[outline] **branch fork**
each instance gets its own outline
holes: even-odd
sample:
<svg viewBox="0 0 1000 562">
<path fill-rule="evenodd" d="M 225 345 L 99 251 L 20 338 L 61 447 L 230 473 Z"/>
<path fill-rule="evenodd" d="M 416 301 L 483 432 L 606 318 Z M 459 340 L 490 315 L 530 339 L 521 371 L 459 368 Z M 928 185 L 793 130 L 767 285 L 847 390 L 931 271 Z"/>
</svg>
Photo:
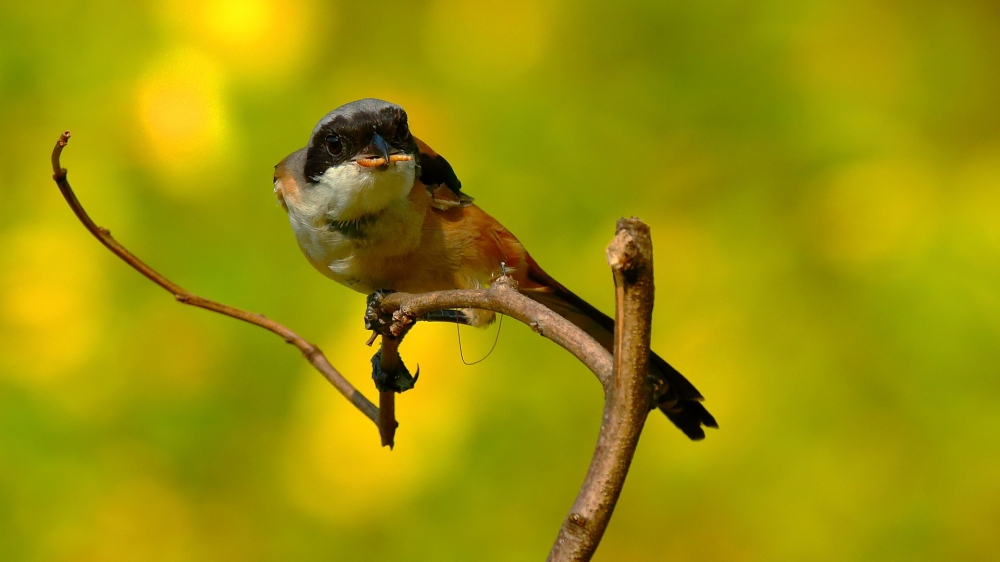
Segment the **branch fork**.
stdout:
<svg viewBox="0 0 1000 562">
<path fill-rule="evenodd" d="M 647 377 L 653 296 L 652 253 L 649 227 L 637 219 L 621 219 L 606 253 L 616 286 L 616 317 L 613 356 L 579 328 L 546 307 L 519 293 L 515 281 L 503 274 L 487 289 L 442 291 L 422 294 L 384 293 L 371 300 L 364 320 L 373 333 L 369 346 L 381 335 L 380 350 L 373 359 L 373 375 L 380 371 L 391 383 L 379 384 L 379 408 L 369 401 L 335 369 L 320 349 L 286 327 L 266 317 L 206 299 L 183 289 L 138 258 L 113 238 L 109 230 L 95 224 L 76 197 L 60 164 L 61 154 L 71 135 L 68 131 L 61 135 L 52 152 L 53 178 L 72 211 L 91 234 L 119 258 L 165 290 L 180 303 L 216 312 L 267 329 L 294 346 L 352 405 L 378 426 L 383 446 L 393 447 L 396 428 L 394 394 L 402 391 L 409 374 L 398 355 L 399 344 L 416 322 L 428 313 L 467 308 L 490 310 L 514 318 L 570 352 L 593 372 L 604 389 L 605 405 L 597 445 L 585 481 L 561 528 L 548 558 L 549 562 L 590 561 L 606 529 L 623 486 L 647 415 L 656 402 Z"/>
</svg>

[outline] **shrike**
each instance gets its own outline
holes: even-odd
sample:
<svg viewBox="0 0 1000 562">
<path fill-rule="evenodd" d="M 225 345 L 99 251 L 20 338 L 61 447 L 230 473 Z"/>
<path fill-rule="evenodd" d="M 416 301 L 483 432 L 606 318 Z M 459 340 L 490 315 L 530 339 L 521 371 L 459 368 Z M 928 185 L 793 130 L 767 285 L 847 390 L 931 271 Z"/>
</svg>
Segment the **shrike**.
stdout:
<svg viewBox="0 0 1000 562">
<path fill-rule="evenodd" d="M 364 99 L 341 106 L 326 115 L 317 123 L 307 146 L 290 154 L 275 167 L 274 190 L 288 216 L 299 246 L 313 267 L 332 279 L 366 295 L 383 289 L 413 293 L 487 287 L 504 270 L 516 280 L 521 293 L 557 312 L 592 336 L 608 350 L 612 349 L 614 321 L 564 287 L 538 266 L 517 238 L 461 191 L 461 184 L 448 162 L 410 132 L 405 111 L 395 104 L 375 99 Z M 718 427 L 712 415 L 701 405 L 702 395 L 683 375 L 654 353 L 650 353 L 650 375 L 658 382 L 657 405 L 691 440 L 705 437 L 703 426 Z M 495 314 L 481 309 L 455 312 L 453 320 L 483 328 L 492 321 Z"/>
</svg>

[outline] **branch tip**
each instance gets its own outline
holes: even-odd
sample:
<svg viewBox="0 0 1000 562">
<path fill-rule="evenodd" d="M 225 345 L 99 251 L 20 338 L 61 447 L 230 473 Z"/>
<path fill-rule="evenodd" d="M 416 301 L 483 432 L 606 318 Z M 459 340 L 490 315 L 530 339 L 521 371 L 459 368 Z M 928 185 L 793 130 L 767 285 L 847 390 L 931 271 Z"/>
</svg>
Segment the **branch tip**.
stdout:
<svg viewBox="0 0 1000 562">
<path fill-rule="evenodd" d="M 62 150 L 68 143 L 71 133 L 67 130 L 62 133 L 55 146 L 52 153 L 51 158 L 53 173 L 53 178 L 58 184 L 65 179 L 67 171 L 61 167 L 60 160 Z"/>
</svg>

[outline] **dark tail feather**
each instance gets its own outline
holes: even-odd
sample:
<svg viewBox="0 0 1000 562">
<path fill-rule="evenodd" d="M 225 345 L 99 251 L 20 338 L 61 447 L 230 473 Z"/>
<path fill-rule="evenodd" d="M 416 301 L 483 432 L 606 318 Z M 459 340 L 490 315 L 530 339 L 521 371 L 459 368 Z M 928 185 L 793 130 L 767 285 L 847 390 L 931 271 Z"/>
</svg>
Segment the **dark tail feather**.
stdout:
<svg viewBox="0 0 1000 562">
<path fill-rule="evenodd" d="M 717 421 L 707 410 L 701 402 L 703 398 L 696 388 L 682 375 L 668 363 L 656 354 L 651 352 L 650 359 L 650 371 L 659 374 L 667 383 L 666 391 L 659 395 L 658 406 L 667 417 L 692 440 L 699 440 L 704 439 L 705 435 L 702 425 L 718 429 Z"/>
<path fill-rule="evenodd" d="M 705 438 L 705 433 L 702 426 L 718 428 L 717 422 L 701 402 L 695 401 L 685 401 L 679 409 L 675 406 L 668 408 L 661 404 L 660 408 L 670 421 L 692 440 L 700 440 Z"/>
<path fill-rule="evenodd" d="M 545 273 L 531 258 L 527 257 L 528 265 L 527 278 L 529 282 L 521 284 L 521 293 L 546 306 L 584 330 L 609 351 L 613 351 L 614 320 L 571 292 Z M 716 420 L 700 402 L 704 398 L 690 381 L 655 353 L 650 353 L 649 368 L 654 380 L 655 391 L 658 398 L 658 406 L 671 421 L 692 440 L 702 440 L 705 436 L 702 426 L 717 428 Z"/>
</svg>

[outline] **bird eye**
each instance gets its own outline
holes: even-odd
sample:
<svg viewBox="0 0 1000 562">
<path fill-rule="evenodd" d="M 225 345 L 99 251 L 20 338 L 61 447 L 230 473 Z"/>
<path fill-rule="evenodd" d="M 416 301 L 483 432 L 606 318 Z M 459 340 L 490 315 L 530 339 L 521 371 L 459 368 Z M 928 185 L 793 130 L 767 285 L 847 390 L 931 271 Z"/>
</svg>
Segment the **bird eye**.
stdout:
<svg viewBox="0 0 1000 562">
<path fill-rule="evenodd" d="M 330 153 L 335 156 L 340 154 L 343 150 L 343 146 L 341 141 L 339 137 L 335 135 L 331 135 L 326 138 L 327 147 Z"/>
<path fill-rule="evenodd" d="M 399 124 L 396 129 L 396 137 L 398 141 L 404 142 L 408 141 L 410 137 L 410 132 L 408 128 L 408 124 L 404 121 L 404 122 Z"/>
</svg>

